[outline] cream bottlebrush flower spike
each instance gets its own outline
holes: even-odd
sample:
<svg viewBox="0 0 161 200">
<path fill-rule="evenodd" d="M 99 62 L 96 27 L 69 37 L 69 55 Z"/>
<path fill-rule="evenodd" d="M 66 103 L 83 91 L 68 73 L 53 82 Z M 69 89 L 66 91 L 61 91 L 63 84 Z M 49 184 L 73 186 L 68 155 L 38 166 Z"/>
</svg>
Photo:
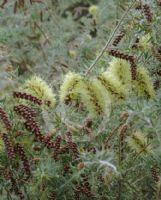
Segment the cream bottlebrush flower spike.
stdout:
<svg viewBox="0 0 161 200">
<path fill-rule="evenodd" d="M 149 34 L 147 34 L 143 36 L 139 39 L 138 48 L 139 46 L 140 50 L 145 50 L 143 51 L 148 50 L 151 48 L 151 43 L 150 38 L 151 40 L 151 35 Z"/>
<path fill-rule="evenodd" d="M 45 104 L 53 106 L 57 103 L 56 102 L 55 95 L 54 95 L 52 90 L 50 86 L 41 78 L 37 76 L 34 76 L 32 77 L 28 80 L 25 82 L 24 87 L 26 92 L 42 100 L 44 103 Z"/>
<path fill-rule="evenodd" d="M 150 145 L 149 143 L 148 145 L 147 139 L 141 132 L 137 131 L 127 138 L 127 142 L 129 147 L 133 150 L 138 153 L 141 153 L 145 155 L 150 153 L 151 151 L 152 153 L 152 149 Z"/>
<path fill-rule="evenodd" d="M 133 86 L 135 91 L 137 92 L 139 96 L 141 96 L 149 98 L 153 97 L 155 92 L 154 91 L 153 84 L 148 72 L 145 68 L 141 67 L 138 67 L 137 70 L 136 80 L 133 81 Z"/>
<path fill-rule="evenodd" d="M 74 100 L 77 100 L 78 98 L 78 89 L 82 82 L 82 79 L 80 75 L 76 73 L 72 72 L 68 72 L 70 73 L 66 74 L 65 79 L 63 83 L 60 88 L 60 101 L 66 103 L 67 105 L 70 101 Z"/>
<path fill-rule="evenodd" d="M 94 5 L 91 5 L 89 8 L 89 14 L 93 16 L 92 17 L 96 18 L 96 17 L 98 14 L 98 6 Z"/>
<path fill-rule="evenodd" d="M 80 94 L 81 96 L 81 100 L 83 104 L 90 113 L 95 116 L 100 115 L 107 114 L 107 102 L 100 87 L 98 85 L 96 81 L 94 80 L 84 80 L 82 85 L 79 89 Z"/>
<path fill-rule="evenodd" d="M 105 72 L 103 73 L 97 77 L 97 78 L 99 82 L 97 83 L 101 86 L 100 87 L 102 86 L 102 91 L 103 89 L 105 94 L 106 93 L 109 95 L 111 102 L 118 102 L 120 100 L 124 100 L 127 96 L 128 95 L 128 91 L 121 83 L 113 74 L 108 72 Z"/>
<path fill-rule="evenodd" d="M 123 85 L 127 88 L 125 89 L 130 89 L 131 87 L 131 76 L 130 63 L 127 61 L 122 59 L 116 58 L 115 58 L 110 62 L 110 66 L 108 70 L 106 71 L 110 73 L 112 73 L 115 77 L 119 78 L 118 79 L 121 83 Z"/>
</svg>

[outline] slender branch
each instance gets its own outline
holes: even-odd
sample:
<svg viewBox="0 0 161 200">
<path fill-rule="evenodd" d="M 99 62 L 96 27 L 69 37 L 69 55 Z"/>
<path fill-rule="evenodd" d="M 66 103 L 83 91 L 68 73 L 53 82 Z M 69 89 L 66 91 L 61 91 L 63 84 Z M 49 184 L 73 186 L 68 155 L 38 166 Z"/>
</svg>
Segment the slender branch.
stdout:
<svg viewBox="0 0 161 200">
<path fill-rule="evenodd" d="M 121 18 L 119 22 L 114 29 L 106 44 L 105 45 L 98 56 L 96 58 L 89 68 L 88 69 L 85 74 L 85 76 L 87 76 L 97 63 L 104 53 L 110 44 L 115 34 L 121 25 L 124 19 L 129 12 L 136 2 L 136 0 L 134 0 L 128 8 L 124 14 Z"/>
<path fill-rule="evenodd" d="M 4 8 L 5 4 L 8 3 L 8 0 L 4 0 L 2 4 L 0 6 L 2 8 Z"/>
<path fill-rule="evenodd" d="M 117 131 L 121 124 L 121 123 L 116 127 L 115 127 L 105 140 L 105 144 L 104 142 L 105 146 L 108 146 L 108 144 L 111 139 L 114 135 L 116 131 Z"/>
<path fill-rule="evenodd" d="M 37 28 L 38 28 L 45 38 L 47 43 L 48 43 L 49 45 L 50 41 L 48 37 L 41 27 L 39 26 L 37 22 L 34 23 Z"/>
<path fill-rule="evenodd" d="M 121 199 L 122 187 L 122 181 L 121 177 L 118 181 L 118 193 L 117 200 L 120 200 Z"/>
</svg>

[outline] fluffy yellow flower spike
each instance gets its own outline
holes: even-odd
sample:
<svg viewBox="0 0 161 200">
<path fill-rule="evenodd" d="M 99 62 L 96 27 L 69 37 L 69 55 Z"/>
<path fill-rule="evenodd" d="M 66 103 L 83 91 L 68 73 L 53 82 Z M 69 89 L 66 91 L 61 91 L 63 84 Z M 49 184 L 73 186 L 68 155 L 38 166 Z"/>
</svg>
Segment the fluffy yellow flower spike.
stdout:
<svg viewBox="0 0 161 200">
<path fill-rule="evenodd" d="M 110 74 L 111 72 L 114 76 L 118 78 L 118 79 L 121 83 L 122 84 L 128 89 L 130 89 L 131 83 L 131 78 L 130 63 L 125 60 L 117 58 L 115 58 L 110 62 L 110 66 L 108 70 Z"/>
<path fill-rule="evenodd" d="M 44 103 L 45 104 L 49 105 L 54 106 L 56 102 L 55 95 L 54 95 L 52 90 L 46 82 L 41 78 L 37 76 L 33 76 L 33 77 L 30 78 L 32 79 L 27 80 L 25 83 L 24 87 L 26 92 L 34 96 L 35 96 L 43 101 Z"/>
<path fill-rule="evenodd" d="M 83 104 L 90 113 L 95 116 L 100 115 L 107 113 L 107 103 L 105 98 L 101 90 L 98 86 L 95 80 L 89 80 L 91 81 L 84 80 L 84 82 L 80 88 L 79 87 L 80 96 L 81 94 L 81 99 Z"/>
<path fill-rule="evenodd" d="M 139 41 L 138 45 L 140 49 L 144 50 L 148 50 L 151 46 L 151 42 L 150 41 L 151 35 L 149 34 L 145 34 L 147 35 L 142 36 Z"/>
<path fill-rule="evenodd" d="M 63 102 L 67 103 L 67 104 L 72 100 L 76 100 L 78 97 L 78 90 L 80 83 L 81 85 L 82 80 L 81 76 L 78 74 L 73 72 L 69 72 L 65 77 L 65 79 L 62 85 L 61 84 L 60 93 L 60 101 Z"/>
<path fill-rule="evenodd" d="M 93 16 L 95 18 L 97 16 L 98 12 L 98 6 L 94 5 L 93 5 L 89 7 L 89 14 Z"/>
<path fill-rule="evenodd" d="M 142 67 L 138 67 L 137 70 L 136 80 L 133 81 L 133 86 L 135 91 L 137 92 L 139 96 L 141 96 L 145 97 L 150 98 L 154 96 L 154 90 L 152 80 L 151 80 L 147 70 L 146 69 Z"/>
<path fill-rule="evenodd" d="M 99 75 L 97 79 L 99 80 L 99 82 L 102 86 L 102 90 L 104 90 L 104 93 L 108 93 L 109 96 L 111 100 L 111 102 L 116 102 L 120 100 L 124 100 L 126 97 L 128 93 L 127 89 L 123 86 L 119 80 L 112 74 L 108 72 L 105 72 L 100 75 Z"/>
<path fill-rule="evenodd" d="M 151 151 L 152 153 L 152 149 L 150 145 L 148 144 L 147 139 L 143 134 L 144 133 L 138 132 L 133 133 L 131 136 L 130 135 L 127 139 L 128 146 L 133 150 L 138 153 L 141 153 L 145 155 L 150 153 Z"/>
</svg>

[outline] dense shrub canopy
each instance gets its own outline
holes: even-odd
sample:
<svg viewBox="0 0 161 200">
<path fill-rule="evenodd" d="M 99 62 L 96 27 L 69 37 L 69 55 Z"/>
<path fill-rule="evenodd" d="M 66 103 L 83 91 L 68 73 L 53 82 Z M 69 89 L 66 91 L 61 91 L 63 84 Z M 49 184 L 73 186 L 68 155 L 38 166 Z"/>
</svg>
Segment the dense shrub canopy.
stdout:
<svg viewBox="0 0 161 200">
<path fill-rule="evenodd" d="M 20 199 L 33 200 L 84 200 L 88 199 L 103 200 L 141 200 L 145 199 L 152 200 L 161 199 L 161 125 L 160 121 L 161 107 L 161 91 L 160 87 L 161 67 L 161 0 L 155 0 L 115 0 L 111 1 L 105 0 L 71 0 L 67 1 L 63 0 L 18 0 L 8 1 L 2 0 L 0 4 L 0 148 L 0 200 L 16 200 Z"/>
</svg>

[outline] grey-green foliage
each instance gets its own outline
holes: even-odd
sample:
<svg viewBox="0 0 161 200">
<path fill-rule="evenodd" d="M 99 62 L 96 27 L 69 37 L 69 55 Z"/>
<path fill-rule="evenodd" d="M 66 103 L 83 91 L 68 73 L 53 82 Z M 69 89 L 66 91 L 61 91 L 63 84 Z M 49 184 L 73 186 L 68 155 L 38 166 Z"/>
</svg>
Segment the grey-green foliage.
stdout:
<svg viewBox="0 0 161 200">
<path fill-rule="evenodd" d="M 27 156 L 31 163 L 33 175 L 29 182 L 24 182 L 19 187 L 26 194 L 26 198 L 36 200 L 46 200 L 51 191 L 57 192 L 57 200 L 69 200 L 73 199 L 75 186 L 83 180 L 82 175 L 86 175 L 92 191 L 95 195 L 95 199 L 111 199 L 130 200 L 135 199 L 140 200 L 144 199 L 159 200 L 161 196 L 160 191 L 151 174 L 150 167 L 155 167 L 160 178 L 161 174 L 160 160 L 161 130 L 160 116 L 161 112 L 161 91 L 157 89 L 155 98 L 149 101 L 138 97 L 132 97 L 123 104 L 113 108 L 109 114 L 109 118 L 102 119 L 98 118 L 93 120 L 93 125 L 91 129 L 92 135 L 91 138 L 83 128 L 87 113 L 82 110 L 79 113 L 77 108 L 70 108 L 60 105 L 54 110 L 48 110 L 48 119 L 43 120 L 41 109 L 36 107 L 38 115 L 38 121 L 43 133 L 51 131 L 50 126 L 55 130 L 54 140 L 57 135 L 62 135 L 64 145 L 67 130 L 72 130 L 74 140 L 78 146 L 80 154 L 80 159 L 78 163 L 73 160 L 70 155 L 62 155 L 59 161 L 55 161 L 51 156 L 53 152 L 37 142 L 33 142 L 34 138 L 32 134 L 26 130 L 22 120 L 13 111 L 13 107 L 17 102 L 9 97 L 7 88 L 4 89 L 9 99 L 2 99 L 1 104 L 9 114 L 14 124 L 14 130 L 12 133 L 13 141 L 23 143 Z M 51 83 L 57 93 L 62 80 L 62 75 L 69 71 L 73 70 L 80 73 L 84 73 L 103 47 L 116 23 L 121 17 L 129 2 L 124 0 L 118 1 L 119 0 L 110 1 L 106 0 L 94 1 L 90 0 L 84 1 L 90 5 L 97 4 L 98 8 L 98 15 L 96 21 L 96 25 L 97 33 L 96 37 L 91 38 L 90 31 L 94 30 L 93 21 L 88 12 L 88 7 L 84 6 L 87 13 L 77 20 L 74 18 L 81 13 L 79 6 L 74 9 L 68 9 L 80 0 L 67 0 L 53 1 L 47 0 L 42 3 L 33 3 L 31 6 L 29 1 L 25 1 L 26 4 L 24 8 L 17 9 L 17 13 L 13 13 L 13 8 L 15 1 L 8 2 L 0 12 L 0 43 L 9 48 L 7 60 L 13 67 L 12 71 L 4 72 L 1 76 L 0 84 L 2 85 L 2 78 L 16 82 L 21 86 L 25 79 L 33 73 L 40 74 L 46 80 Z M 161 20 L 160 7 L 154 2 L 149 0 L 144 2 L 151 4 L 154 17 L 153 22 L 150 26 L 147 26 L 145 16 L 138 10 L 133 9 L 122 24 L 127 29 L 127 33 L 117 48 L 122 51 L 127 53 L 134 54 L 137 58 L 137 64 L 141 64 L 149 70 L 154 80 L 160 80 L 160 76 L 156 72 L 160 67 L 160 63 L 153 56 L 153 52 L 149 50 L 142 51 L 139 49 L 130 50 L 136 36 L 141 37 L 148 33 L 151 33 L 151 39 L 152 47 L 157 48 L 161 42 L 160 33 L 161 30 L 160 25 Z M 152 148 L 153 153 L 144 157 L 131 150 L 127 144 L 126 137 L 130 136 L 135 130 L 139 130 L 145 134 Z M 12 166 L 13 170 L 14 176 L 23 180 L 23 170 L 17 159 L 14 166 L 10 165 L 4 152 L 0 152 L 0 170 Z M 125 135 L 125 140 L 123 146 L 123 161 L 119 163 L 119 134 L 118 127 L 123 124 L 129 127 Z M 111 57 L 105 53 L 101 58 L 96 67 L 92 72 L 95 75 L 107 69 Z M 0 192 L 3 199 L 17 199 L 12 192 L 11 198 L 7 196 L 6 191 L 11 185 L 9 181 L 5 181 L 0 175 Z M 63 174 L 63 168 L 65 163 L 70 163 L 70 173 L 65 176 Z M 121 119 L 120 115 L 125 110 L 129 116 L 127 119 Z M 41 151 L 36 153 L 33 149 L 36 146 L 41 146 Z M 78 170 L 78 164 L 81 162 L 85 164 L 84 168 Z M 16 132 L 22 130 L 22 135 L 15 138 Z M 42 10 L 43 16 L 43 21 L 40 20 L 40 14 Z M 112 172 L 109 164 L 117 169 Z M 111 134 L 111 137 L 107 146 L 106 142 Z M 86 200 L 87 198 L 82 194 L 81 199 Z M 2 65 L 0 65 L 0 72 L 2 72 Z M 42 190 L 45 185 L 45 191 Z"/>
</svg>

